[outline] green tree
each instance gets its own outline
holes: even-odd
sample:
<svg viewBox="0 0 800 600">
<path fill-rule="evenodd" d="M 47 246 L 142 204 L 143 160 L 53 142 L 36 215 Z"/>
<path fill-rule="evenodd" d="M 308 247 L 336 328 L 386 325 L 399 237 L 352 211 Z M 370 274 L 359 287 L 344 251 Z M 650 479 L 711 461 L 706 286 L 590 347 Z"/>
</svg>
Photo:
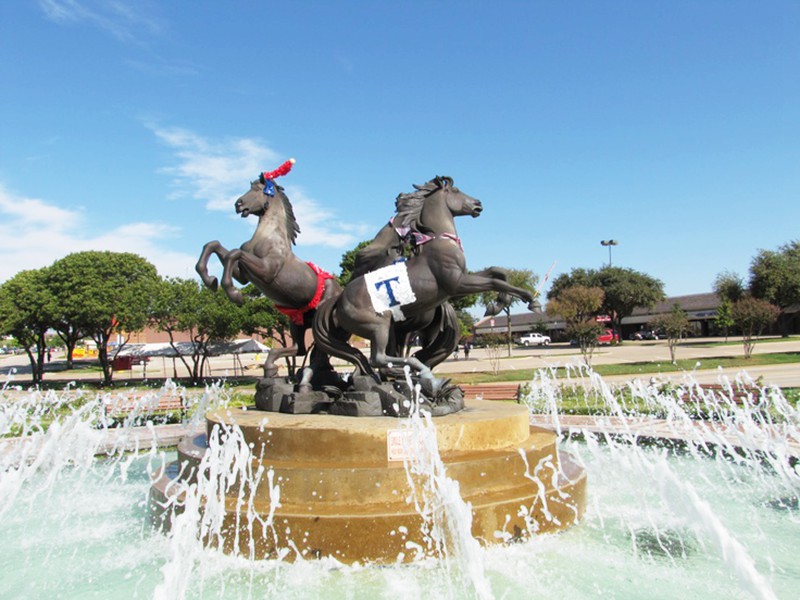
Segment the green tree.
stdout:
<svg viewBox="0 0 800 600">
<path fill-rule="evenodd" d="M 764 300 L 750 296 L 746 296 L 733 304 L 731 311 L 734 322 L 741 332 L 743 339 L 744 357 L 750 359 L 758 336 L 778 319 L 781 311 L 778 307 Z"/>
<path fill-rule="evenodd" d="M 248 335 L 258 335 L 267 340 L 270 347 L 276 340 L 284 347 L 292 345 L 289 321 L 287 317 L 276 309 L 274 303 L 268 298 L 262 295 L 260 291 L 251 283 L 241 289 L 246 302 L 242 305 L 243 315 L 242 331 Z M 285 356 L 285 359 L 290 376 L 294 375 L 296 368 L 296 357 Z"/>
<path fill-rule="evenodd" d="M 727 271 L 723 271 L 716 276 L 712 286 L 714 293 L 719 297 L 721 302 L 716 312 L 715 323 L 718 330 L 723 331 L 726 341 L 728 337 L 730 329 L 735 324 L 731 315 L 731 308 L 733 303 L 741 299 L 744 295 L 746 290 L 744 282 L 741 276 L 733 272 Z"/>
<path fill-rule="evenodd" d="M 193 362 L 196 367 L 195 375 L 200 378 L 210 357 L 211 346 L 216 343 L 227 341 L 235 338 L 242 330 L 245 323 L 245 312 L 243 308 L 230 301 L 227 295 L 221 288 L 213 292 L 202 285 L 200 292 L 197 319 L 191 331 L 194 344 L 192 358 Z"/>
<path fill-rule="evenodd" d="M 741 299 L 745 295 L 746 288 L 742 277 L 735 273 L 728 271 L 723 271 L 716 276 L 712 286 L 714 293 L 722 300 L 727 300 L 732 303 Z"/>
<path fill-rule="evenodd" d="M 558 297 L 549 301 L 547 305 L 547 313 L 551 316 L 559 316 L 565 320 L 567 335 L 578 343 L 582 355 L 587 366 L 591 366 L 593 351 L 597 344 L 597 337 L 604 330 L 596 318 L 603 305 L 604 293 L 600 287 L 588 287 L 581 285 L 561 289 Z"/>
<path fill-rule="evenodd" d="M 72 310 L 74 304 L 69 300 L 73 290 L 74 281 L 57 270 L 54 265 L 46 270 L 46 285 L 55 298 L 53 310 L 54 321 L 53 328 L 66 347 L 66 369 L 74 369 L 73 352 L 79 341 L 87 336 L 80 327 Z"/>
<path fill-rule="evenodd" d="M 250 301 L 246 299 L 245 304 L 241 307 L 230 301 L 222 290 L 211 291 L 195 280 L 169 278 L 161 281 L 155 294 L 150 314 L 151 321 L 158 329 L 167 333 L 170 339 L 170 344 L 190 374 L 191 381 L 195 386 L 202 381 L 211 350 L 214 344 L 231 340 L 244 329 L 246 318 L 246 307 Z M 176 338 L 178 332 L 187 332 L 192 344 L 191 354 L 181 353 Z"/>
<path fill-rule="evenodd" d="M 187 332 L 191 335 L 196 326 L 200 303 L 200 284 L 194 280 L 175 278 L 166 278 L 159 282 L 156 289 L 150 311 L 150 322 L 157 330 L 168 333 L 170 345 L 189 373 L 193 383 L 198 384 L 200 377 L 197 362 L 190 366 L 185 355 L 181 353 L 177 344 L 176 335 L 181 332 Z"/>
<path fill-rule="evenodd" d="M 476 304 L 479 300 L 479 294 L 471 294 L 466 296 L 451 298 L 450 302 L 455 310 L 458 318 L 460 329 L 460 338 L 469 338 L 472 336 L 475 323 L 475 319 L 468 309 Z"/>
<path fill-rule="evenodd" d="M 749 289 L 752 296 L 766 301 L 778 307 L 781 311 L 780 322 L 781 333 L 785 337 L 789 336 L 788 320 L 786 316 L 786 309 L 794 305 L 800 304 L 800 241 L 795 240 L 782 246 L 776 251 L 761 250 L 751 262 L 750 271 Z"/>
<path fill-rule="evenodd" d="M 676 348 L 678 343 L 691 329 L 691 325 L 687 314 L 676 302 L 671 312 L 657 317 L 652 321 L 652 325 L 655 329 L 663 331 L 666 335 L 672 364 L 676 362 Z"/>
<path fill-rule="evenodd" d="M 0 331 L 5 334 L 13 335 L 24 349 L 30 361 L 33 384 L 39 384 L 43 379 L 45 357 L 47 348 L 46 333 L 54 325 L 55 319 L 53 314 L 54 298 L 46 283 L 46 269 L 21 271 L 0 286 Z"/>
<path fill-rule="evenodd" d="M 479 302 L 488 309 L 493 306 L 502 306 L 502 311 L 506 316 L 507 329 L 506 334 L 506 340 L 507 356 L 511 357 L 512 351 L 511 312 L 511 307 L 520 302 L 519 298 L 505 294 L 501 294 L 494 291 L 488 291 L 480 294 L 480 298 Z M 505 269 L 508 283 L 516 287 L 530 291 L 535 297 L 538 293 L 536 286 L 538 280 L 538 276 L 528 269 Z"/>
<path fill-rule="evenodd" d="M 717 329 L 723 332 L 725 337 L 725 341 L 728 342 L 729 331 L 735 324 L 731 312 L 732 306 L 732 302 L 726 298 L 723 298 L 717 309 L 714 322 Z"/>
<path fill-rule="evenodd" d="M 569 274 L 562 274 L 555 278 L 548 294 L 548 300 L 557 299 L 564 289 L 578 285 L 586 287 L 600 287 L 605 294 L 601 311 L 610 317 L 613 329 L 621 336 L 621 320 L 631 314 L 636 307 L 650 308 L 665 297 L 662 281 L 640 272 L 626 268 L 607 266 L 598 270 L 577 268 L 572 270 Z"/>
<path fill-rule="evenodd" d="M 456 312 L 458 319 L 460 330 L 460 339 L 469 339 L 472 335 L 475 322 L 475 318 L 468 312 L 463 310 Z"/>
<path fill-rule="evenodd" d="M 55 262 L 51 267 L 50 279 L 60 311 L 60 316 L 78 330 L 94 340 L 97 346 L 99 360 L 106 385 L 110 384 L 113 376 L 109 354 L 109 344 L 116 339 L 120 340 L 119 350 L 125 343 L 125 335 L 143 329 L 147 322 L 151 305 L 159 280 L 155 266 L 136 254 L 101 251 L 86 251 L 71 254 Z"/>
<path fill-rule="evenodd" d="M 369 245 L 370 241 L 362 241 L 357 246 L 343 254 L 340 263 L 340 273 L 337 278 L 337 279 L 343 288 L 350 280 L 355 266 L 356 256 L 359 251 L 368 245 Z"/>
<path fill-rule="evenodd" d="M 490 333 L 481 335 L 480 339 L 485 349 L 486 358 L 489 363 L 491 372 L 495 375 L 499 374 L 501 356 L 503 349 L 506 345 L 506 341 L 505 336 L 501 334 Z"/>
</svg>

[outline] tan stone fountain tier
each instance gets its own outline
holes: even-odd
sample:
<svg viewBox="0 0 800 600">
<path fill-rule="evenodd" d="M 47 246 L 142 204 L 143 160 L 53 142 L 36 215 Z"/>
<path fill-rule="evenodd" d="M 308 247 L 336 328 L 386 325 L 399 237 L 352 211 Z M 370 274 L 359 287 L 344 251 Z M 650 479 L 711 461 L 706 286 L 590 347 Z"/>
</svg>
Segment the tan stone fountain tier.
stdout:
<svg viewBox="0 0 800 600">
<path fill-rule="evenodd" d="M 411 431 L 397 418 L 283 414 L 258 411 L 220 410 L 207 414 L 208 436 L 216 425 L 238 425 L 259 463 L 274 472 L 272 480 L 280 489 L 280 506 L 272 504 L 266 475 L 252 495 L 252 507 L 262 520 L 272 514 L 273 524 L 265 533 L 260 523 L 252 527 L 256 558 L 275 557 L 277 548 L 288 548 L 307 557 L 331 556 L 345 563 L 410 561 L 428 546 L 424 521 L 409 498 L 414 494 L 402 456 L 410 446 L 402 440 Z M 448 477 L 458 481 L 462 498 L 472 506 L 472 535 L 486 545 L 526 537 L 531 530 L 538 533 L 559 531 L 570 526 L 585 512 L 586 474 L 567 453 L 558 450 L 554 432 L 529 426 L 528 411 L 521 405 L 483 401 L 468 401 L 466 410 L 434 419 L 438 446 Z M 150 505 L 156 513 L 169 495 L 180 487 L 174 484 L 181 462 L 186 463 L 182 471 L 192 477 L 206 449 L 206 434 L 181 442 L 178 461 L 152 484 Z M 224 531 L 225 550 L 251 554 L 246 504 L 237 508 L 238 488 L 234 487 L 227 495 Z M 425 476 L 413 475 L 418 494 Z"/>
</svg>

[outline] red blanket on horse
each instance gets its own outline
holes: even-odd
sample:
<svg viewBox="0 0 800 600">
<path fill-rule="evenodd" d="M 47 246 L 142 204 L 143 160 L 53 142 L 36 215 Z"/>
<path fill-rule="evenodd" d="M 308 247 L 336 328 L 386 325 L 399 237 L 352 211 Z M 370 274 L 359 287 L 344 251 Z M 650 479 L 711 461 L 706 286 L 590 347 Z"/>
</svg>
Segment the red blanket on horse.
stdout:
<svg viewBox="0 0 800 600">
<path fill-rule="evenodd" d="M 303 325 L 305 313 L 317 307 L 322 297 L 324 290 L 325 281 L 334 278 L 334 276 L 326 272 L 311 262 L 306 263 L 313 269 L 317 276 L 317 286 L 316 291 L 312 299 L 305 307 L 299 308 L 294 308 L 279 306 L 274 306 L 278 311 L 286 315 L 292 323 L 299 325 Z"/>
</svg>

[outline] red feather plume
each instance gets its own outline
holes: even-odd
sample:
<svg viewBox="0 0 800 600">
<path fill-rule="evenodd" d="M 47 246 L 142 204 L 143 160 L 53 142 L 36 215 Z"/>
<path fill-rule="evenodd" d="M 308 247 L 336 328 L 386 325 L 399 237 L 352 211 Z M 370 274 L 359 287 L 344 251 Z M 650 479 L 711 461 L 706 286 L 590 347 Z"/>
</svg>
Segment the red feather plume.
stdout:
<svg viewBox="0 0 800 600">
<path fill-rule="evenodd" d="M 262 175 L 264 179 L 272 179 L 288 174 L 291 170 L 295 162 L 296 162 L 294 158 L 290 158 L 276 169 L 268 172 L 264 172 Z"/>
</svg>

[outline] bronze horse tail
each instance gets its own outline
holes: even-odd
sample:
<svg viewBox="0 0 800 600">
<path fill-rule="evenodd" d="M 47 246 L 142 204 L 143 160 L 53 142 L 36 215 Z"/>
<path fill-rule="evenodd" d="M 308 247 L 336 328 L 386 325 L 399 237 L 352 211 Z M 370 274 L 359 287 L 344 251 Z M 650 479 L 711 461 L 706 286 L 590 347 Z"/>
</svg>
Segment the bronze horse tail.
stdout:
<svg viewBox="0 0 800 600">
<path fill-rule="evenodd" d="M 349 345 L 346 341 L 350 336 L 335 325 L 333 314 L 338 298 L 336 297 L 322 302 L 317 308 L 313 320 L 314 341 L 317 348 L 328 355 L 341 357 L 356 365 L 360 369 L 361 373 L 373 377 L 378 383 L 382 380 L 371 366 L 366 356 L 359 350 Z"/>
</svg>

